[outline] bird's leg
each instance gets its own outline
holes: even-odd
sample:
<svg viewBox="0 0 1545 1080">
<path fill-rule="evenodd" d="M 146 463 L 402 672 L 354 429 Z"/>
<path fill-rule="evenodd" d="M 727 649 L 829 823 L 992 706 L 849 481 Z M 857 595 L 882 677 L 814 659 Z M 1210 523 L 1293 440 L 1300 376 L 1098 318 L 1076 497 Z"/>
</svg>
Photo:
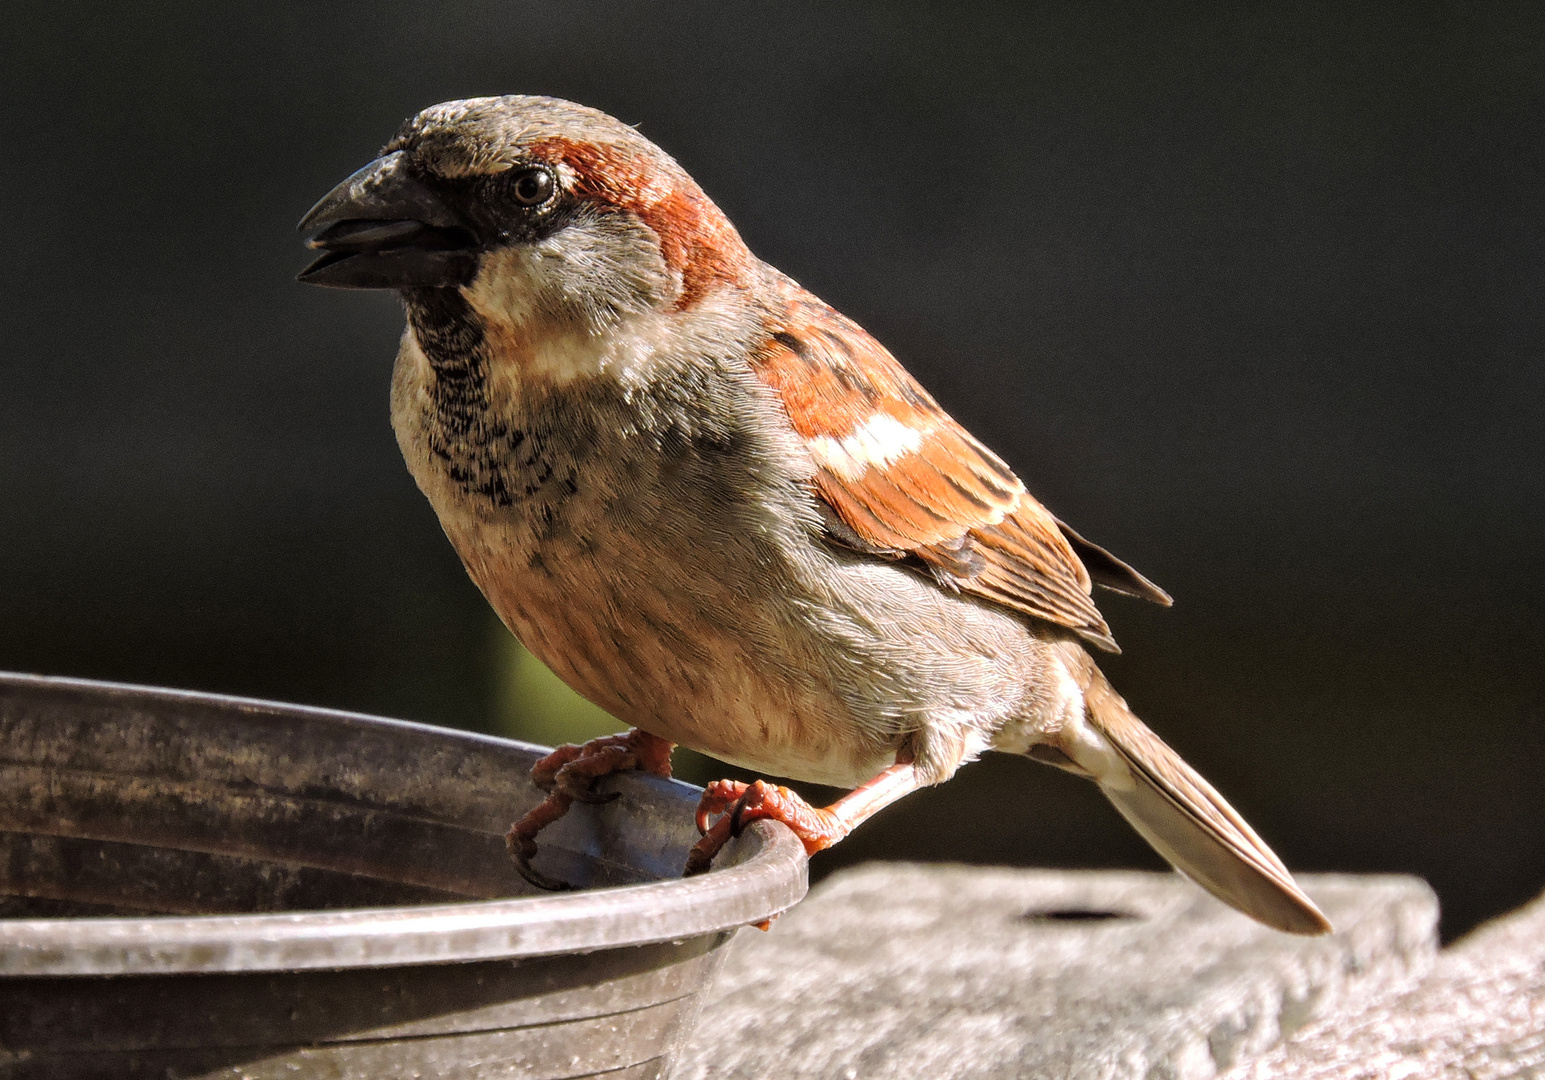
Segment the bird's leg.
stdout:
<svg viewBox="0 0 1545 1080">
<path fill-rule="evenodd" d="M 548 793 L 545 799 L 516 822 L 506 834 L 506 845 L 520 875 L 533 886 L 550 891 L 563 891 L 573 887 L 543 874 L 530 864 L 537 852 L 536 835 L 566 814 L 574 802 L 596 803 L 610 802 L 617 794 L 599 795 L 593 791 L 594 782 L 606 775 L 636 769 L 669 779 L 671 775 L 670 758 L 675 745 L 635 727 L 622 734 L 600 737 L 582 745 L 564 744 L 534 764 L 529 775 L 537 786 Z"/>
<path fill-rule="evenodd" d="M 809 855 L 834 845 L 876 812 L 921 786 L 910 757 L 895 764 L 825 808 L 814 808 L 790 789 L 758 780 L 749 785 L 736 781 L 717 781 L 704 790 L 697 812 L 697 823 L 702 836 L 689 854 L 684 877 L 706 872 L 720 849 L 750 821 L 769 818 L 784 823 L 801 839 Z"/>
</svg>

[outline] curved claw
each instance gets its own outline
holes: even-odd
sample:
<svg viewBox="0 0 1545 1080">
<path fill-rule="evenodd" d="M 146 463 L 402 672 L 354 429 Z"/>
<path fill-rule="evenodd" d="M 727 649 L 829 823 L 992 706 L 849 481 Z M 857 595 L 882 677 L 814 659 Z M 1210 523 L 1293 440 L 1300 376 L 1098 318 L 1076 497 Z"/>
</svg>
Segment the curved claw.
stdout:
<svg viewBox="0 0 1545 1080">
<path fill-rule="evenodd" d="M 574 801 L 590 805 L 603 805 L 611 802 L 620 797 L 621 792 L 596 792 L 587 787 L 576 790 L 571 790 L 567 787 L 563 788 L 563 793 Z"/>
<path fill-rule="evenodd" d="M 683 876 L 688 877 L 707 872 L 718 853 L 732 838 L 738 838 L 749 822 L 765 815 L 759 813 L 747 820 L 746 810 L 762 806 L 768 786 L 761 779 L 750 785 L 738 781 L 722 780 L 709 785 L 705 790 L 699 805 L 696 818 L 702 837 L 690 850 Z M 716 815 L 718 819 L 709 826 L 709 819 Z"/>
<path fill-rule="evenodd" d="M 512 860 L 520 876 L 527 882 L 535 887 L 544 891 L 552 892 L 575 891 L 577 887 L 567 882 L 547 876 L 530 864 L 528 860 L 519 856 L 514 856 Z"/>
<path fill-rule="evenodd" d="M 537 846 L 533 839 L 519 837 L 513 828 L 506 836 L 506 846 L 511 859 L 519 875 L 528 883 L 541 890 L 551 892 L 574 891 L 576 887 L 571 884 L 549 876 L 536 869 L 530 862 L 537 852 Z"/>
<path fill-rule="evenodd" d="M 744 812 L 747 807 L 747 797 L 743 796 L 735 802 L 729 814 L 730 827 L 729 831 L 731 838 L 739 838 L 742 834 L 744 827 Z"/>
<path fill-rule="evenodd" d="M 758 780 L 748 786 L 743 786 L 729 810 L 730 836 L 734 838 L 740 837 L 747 823 L 746 815 L 747 811 L 762 807 L 773 790 L 765 780 Z M 775 789 L 793 798 L 797 805 L 809 809 L 802 799 L 783 789 Z M 778 820 L 782 820 L 793 828 L 796 824 L 775 813 L 772 815 Z M 765 815 L 758 814 L 750 820 L 755 820 Z"/>
<path fill-rule="evenodd" d="M 689 854 L 684 876 L 691 876 L 706 871 L 721 848 L 733 837 L 740 836 L 746 824 L 763 819 L 777 820 L 790 828 L 803 843 L 808 856 L 834 845 L 878 810 L 920 786 L 910 755 L 898 756 L 897 762 L 826 808 L 814 808 L 795 792 L 760 779 L 749 785 L 723 779 L 707 786 L 698 805 L 696 820 L 702 835 Z M 707 826 L 716 813 L 719 819 Z"/>
<path fill-rule="evenodd" d="M 744 795 L 749 786 L 743 782 L 730 780 L 719 780 L 708 785 L 704 790 L 695 814 L 695 821 L 700 834 L 709 833 L 712 818 L 722 815 Z"/>
<path fill-rule="evenodd" d="M 682 877 L 696 876 L 710 870 L 714 859 L 718 853 L 729 840 L 729 821 L 727 816 L 719 818 L 690 851 Z"/>
<path fill-rule="evenodd" d="M 534 839 L 542 830 L 564 816 L 574 802 L 600 805 L 618 799 L 620 792 L 595 792 L 592 787 L 598 779 L 616 772 L 638 769 L 669 778 L 672 744 L 636 728 L 622 735 L 607 736 L 581 745 L 564 744 L 533 765 L 529 779 L 547 796 L 512 826 L 505 839 L 511 859 L 523 880 L 544 891 L 569 891 L 576 887 L 548 876 L 530 865 L 539 850 Z"/>
</svg>

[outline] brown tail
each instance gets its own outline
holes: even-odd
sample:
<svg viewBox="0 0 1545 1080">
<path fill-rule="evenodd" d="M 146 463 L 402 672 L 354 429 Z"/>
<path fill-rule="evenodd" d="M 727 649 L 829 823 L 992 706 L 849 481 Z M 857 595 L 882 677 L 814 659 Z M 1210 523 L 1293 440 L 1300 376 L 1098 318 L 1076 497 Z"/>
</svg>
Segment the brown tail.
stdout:
<svg viewBox="0 0 1545 1080">
<path fill-rule="evenodd" d="M 1099 769 L 1093 760 L 1079 762 L 1125 819 L 1173 866 L 1222 901 L 1265 924 L 1287 932 L 1312 935 L 1332 932 L 1330 921 L 1300 889 L 1278 858 L 1222 796 L 1135 716 L 1085 653 L 1082 671 L 1088 720 L 1115 750 L 1126 769 Z"/>
</svg>

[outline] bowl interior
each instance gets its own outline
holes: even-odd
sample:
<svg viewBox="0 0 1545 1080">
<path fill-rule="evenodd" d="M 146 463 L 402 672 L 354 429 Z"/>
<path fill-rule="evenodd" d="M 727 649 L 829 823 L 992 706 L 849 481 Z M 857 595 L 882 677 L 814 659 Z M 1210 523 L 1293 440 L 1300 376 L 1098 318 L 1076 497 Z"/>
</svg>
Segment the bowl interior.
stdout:
<svg viewBox="0 0 1545 1080">
<path fill-rule="evenodd" d="M 70 680 L 0 675 L 0 918 L 234 914 L 431 904 L 537 894 L 513 869 L 502 838 L 508 825 L 543 797 L 526 776 L 543 747 L 357 715 L 211 696 Z M 696 788 L 635 774 L 607 779 L 600 788 L 618 796 L 602 806 L 581 806 L 543 834 L 539 868 L 581 889 L 665 880 L 678 876 L 696 832 L 691 824 Z"/>
</svg>

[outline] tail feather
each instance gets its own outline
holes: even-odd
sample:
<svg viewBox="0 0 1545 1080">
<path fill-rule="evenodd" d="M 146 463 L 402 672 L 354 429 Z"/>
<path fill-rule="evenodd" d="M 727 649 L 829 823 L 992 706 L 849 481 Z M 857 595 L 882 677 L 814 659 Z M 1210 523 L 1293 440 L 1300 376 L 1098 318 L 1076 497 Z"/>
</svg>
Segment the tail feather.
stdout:
<svg viewBox="0 0 1545 1080">
<path fill-rule="evenodd" d="M 1279 859 L 1223 797 L 1135 716 L 1090 661 L 1088 669 L 1092 674 L 1084 696 L 1090 721 L 1120 755 L 1131 781 L 1099 781 L 1102 791 L 1125 819 L 1174 867 L 1221 900 L 1265 924 L 1287 932 L 1312 935 L 1332 932 L 1330 921 L 1299 888 Z"/>
</svg>

